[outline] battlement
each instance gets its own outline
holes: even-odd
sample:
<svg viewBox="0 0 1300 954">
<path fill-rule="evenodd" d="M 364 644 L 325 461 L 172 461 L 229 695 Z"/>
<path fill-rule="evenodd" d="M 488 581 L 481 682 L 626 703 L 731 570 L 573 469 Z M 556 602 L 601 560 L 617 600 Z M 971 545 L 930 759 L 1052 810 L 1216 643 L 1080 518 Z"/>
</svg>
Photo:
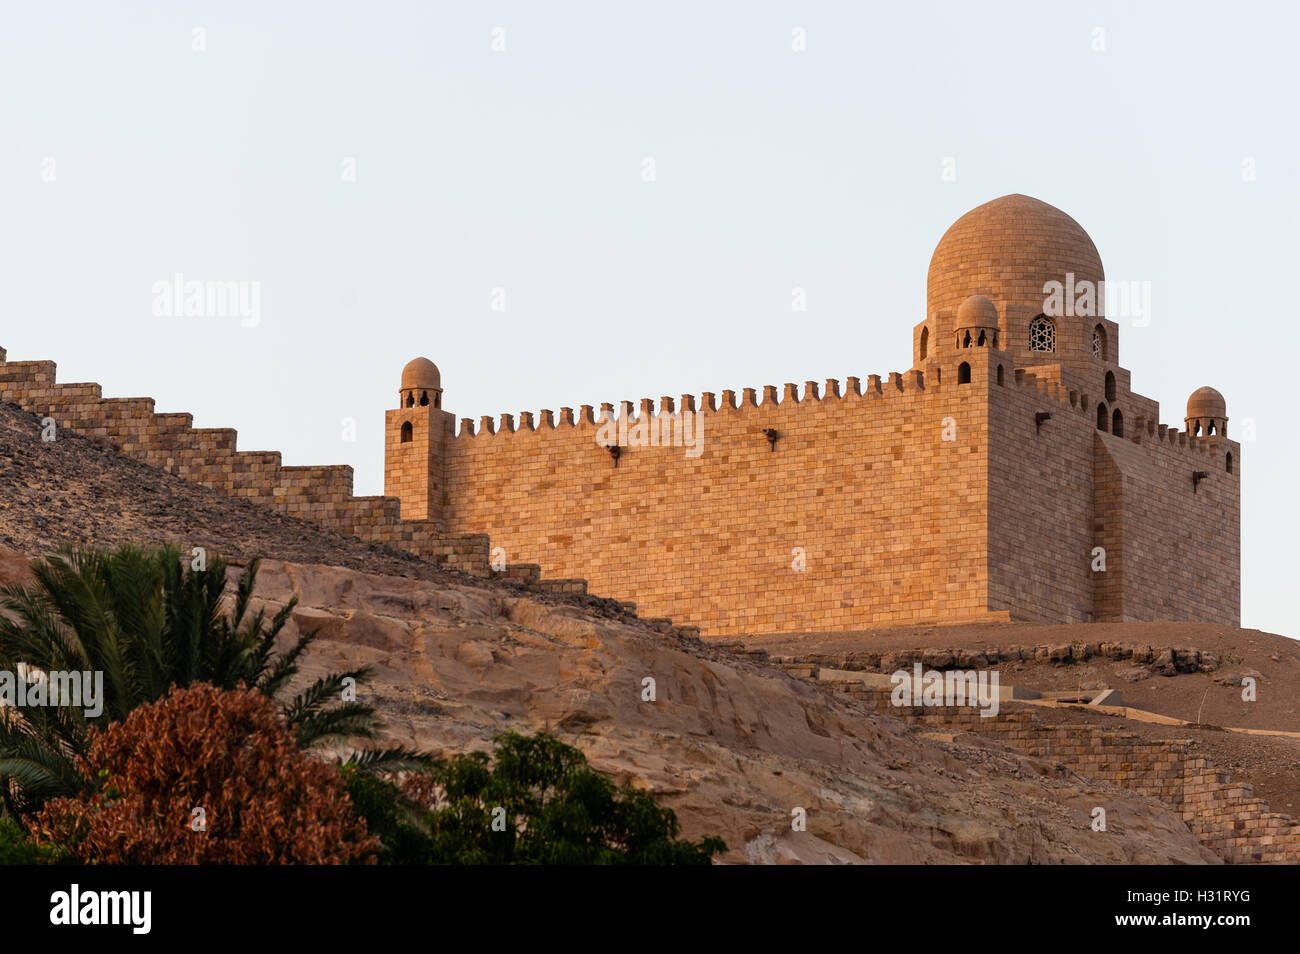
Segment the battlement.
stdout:
<svg viewBox="0 0 1300 954">
<path fill-rule="evenodd" d="M 1224 436 L 1196 437 L 1150 418 L 1140 418 L 1122 436 L 1133 443 L 1159 447 L 1174 453 L 1180 453 L 1188 460 L 1195 463 L 1204 463 L 1204 458 L 1216 458 L 1227 452 L 1239 457 L 1240 444 Z M 1033 373 L 1018 369 L 1008 380 L 1008 386 L 1074 413 L 1086 422 L 1091 420 L 1096 403 L 1095 396 L 1075 388 L 1067 388 L 1040 378 Z"/>
<path fill-rule="evenodd" d="M 645 418 L 674 417 L 683 414 L 725 414 L 768 409 L 789 405 L 819 404 L 840 401 L 884 399 L 893 396 L 926 392 L 922 371 L 891 372 L 884 380 L 878 375 L 869 375 L 864 386 L 860 378 L 852 376 L 845 378 L 843 389 L 839 379 L 827 378 L 824 387 L 816 381 L 805 381 L 801 394 L 798 384 L 786 383 L 780 391 L 775 385 L 763 386 L 761 401 L 755 388 L 717 392 L 701 391 L 698 402 L 695 394 L 682 394 L 679 400 L 666 396 L 598 405 L 581 405 L 576 414 L 572 407 L 562 407 L 557 415 L 553 410 L 544 408 L 537 412 L 502 413 L 499 417 L 481 416 L 477 423 L 470 417 L 461 417 L 456 437 L 494 436 L 509 433 L 557 430 L 568 428 L 599 428 L 609 421 L 635 422 Z"/>
</svg>

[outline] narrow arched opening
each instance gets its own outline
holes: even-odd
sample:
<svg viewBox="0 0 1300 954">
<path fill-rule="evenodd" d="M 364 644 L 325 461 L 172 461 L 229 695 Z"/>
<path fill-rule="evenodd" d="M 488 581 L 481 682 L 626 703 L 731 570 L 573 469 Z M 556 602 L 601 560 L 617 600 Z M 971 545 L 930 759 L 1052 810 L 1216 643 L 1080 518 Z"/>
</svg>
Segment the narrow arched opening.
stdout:
<svg viewBox="0 0 1300 954">
<path fill-rule="evenodd" d="M 413 426 L 411 422 L 407 421 L 402 424 L 400 435 L 400 443 L 410 443 L 413 439 Z"/>
<path fill-rule="evenodd" d="M 1104 403 L 1100 403 L 1097 407 L 1097 429 L 1104 432 L 1108 431 L 1109 419 L 1108 409 Z"/>
<path fill-rule="evenodd" d="M 1233 472 L 1233 456 L 1230 451 L 1226 456 L 1226 472 L 1231 473 Z"/>
<path fill-rule="evenodd" d="M 929 335 L 928 328 L 922 328 L 919 343 L 919 356 L 920 360 L 926 360 L 928 352 L 928 341 Z"/>
<path fill-rule="evenodd" d="M 962 362 L 958 368 L 958 384 L 968 384 L 971 380 L 971 368 L 970 364 L 966 362 Z"/>
<path fill-rule="evenodd" d="M 1112 417 L 1112 421 L 1111 432 L 1117 436 L 1123 436 L 1123 418 L 1120 409 L 1116 408 Z"/>
<path fill-rule="evenodd" d="M 1107 371 L 1105 378 L 1105 395 L 1107 401 L 1112 402 L 1116 401 L 1116 382 L 1114 372 Z"/>
<path fill-rule="evenodd" d="M 1002 386 L 1004 385 L 1004 369 L 1002 365 L 998 365 L 996 372 L 996 381 L 997 385 Z"/>
</svg>

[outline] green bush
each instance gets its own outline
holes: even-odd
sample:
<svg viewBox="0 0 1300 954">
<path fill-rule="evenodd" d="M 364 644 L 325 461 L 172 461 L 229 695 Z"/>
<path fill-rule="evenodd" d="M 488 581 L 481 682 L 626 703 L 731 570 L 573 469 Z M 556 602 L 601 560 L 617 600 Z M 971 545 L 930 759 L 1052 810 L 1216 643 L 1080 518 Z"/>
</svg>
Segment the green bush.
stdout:
<svg viewBox="0 0 1300 954">
<path fill-rule="evenodd" d="M 64 853 L 57 848 L 35 844 L 12 818 L 0 817 L 0 865 L 25 865 L 54 864 L 62 860 Z"/>
<path fill-rule="evenodd" d="M 480 751 L 436 763 L 429 777 L 438 794 L 424 802 L 411 788 L 346 769 L 344 774 L 353 805 L 383 842 L 381 861 L 398 864 L 710 864 L 713 856 L 727 850 L 723 840 L 710 836 L 698 842 L 678 839 L 678 823 L 672 810 L 658 806 L 651 794 L 628 787 L 619 788 L 588 767 L 582 752 L 543 732 L 529 737 L 510 731 L 496 737 L 493 758 Z"/>
</svg>

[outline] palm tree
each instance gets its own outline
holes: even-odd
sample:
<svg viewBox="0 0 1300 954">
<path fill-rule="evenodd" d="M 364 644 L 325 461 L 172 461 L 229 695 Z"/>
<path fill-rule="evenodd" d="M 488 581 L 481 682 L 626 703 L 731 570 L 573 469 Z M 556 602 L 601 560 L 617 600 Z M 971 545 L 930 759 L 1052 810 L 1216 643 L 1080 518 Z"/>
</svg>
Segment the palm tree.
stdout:
<svg viewBox="0 0 1300 954">
<path fill-rule="evenodd" d="M 51 797 L 74 794 L 96 784 L 80 774 L 74 760 L 88 751 L 90 726 L 121 720 L 133 707 L 162 698 L 173 687 L 202 681 L 227 690 L 242 684 L 274 697 L 282 694 L 299 670 L 298 660 L 316 637 L 316 631 L 303 633 L 289 650 L 278 654 L 274 644 L 297 604 L 295 597 L 268 620 L 264 609 L 250 610 L 259 561 L 252 560 L 238 579 L 229 613 L 225 608 L 228 564 L 216 554 L 208 557 L 204 570 L 183 562 L 172 545 L 146 550 L 125 544 L 112 551 L 66 549 L 33 562 L 34 584 L 0 586 L 0 671 L 16 672 L 22 666 L 47 672 L 103 672 L 102 712 L 94 718 L 67 704 L 0 709 L 0 797 L 8 813 L 19 818 L 36 810 Z M 282 711 L 302 748 L 336 744 L 350 738 L 373 738 L 377 726 L 372 705 L 342 697 L 344 688 L 368 680 L 368 667 L 326 675 L 282 704 Z M 424 754 L 395 748 L 355 752 L 348 760 L 364 771 L 389 770 L 428 762 Z"/>
</svg>

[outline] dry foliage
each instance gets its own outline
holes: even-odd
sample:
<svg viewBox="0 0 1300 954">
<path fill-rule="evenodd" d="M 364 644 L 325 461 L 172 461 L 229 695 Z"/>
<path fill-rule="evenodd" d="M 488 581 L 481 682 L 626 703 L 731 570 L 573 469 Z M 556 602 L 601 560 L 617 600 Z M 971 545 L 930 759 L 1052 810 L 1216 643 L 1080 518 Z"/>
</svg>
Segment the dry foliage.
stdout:
<svg viewBox="0 0 1300 954">
<path fill-rule="evenodd" d="M 102 781 L 97 793 L 54 799 L 30 822 L 37 842 L 65 846 L 80 862 L 110 864 L 317 864 L 373 862 L 379 842 L 367 833 L 364 821 L 357 817 L 335 768 L 303 753 L 273 702 L 256 690 L 221 691 L 203 683 L 172 691 L 160 701 L 135 708 L 124 720 L 95 733 L 87 758 L 78 760 L 81 771 Z M 195 808 L 202 808 L 206 830 L 194 830 Z"/>
</svg>

